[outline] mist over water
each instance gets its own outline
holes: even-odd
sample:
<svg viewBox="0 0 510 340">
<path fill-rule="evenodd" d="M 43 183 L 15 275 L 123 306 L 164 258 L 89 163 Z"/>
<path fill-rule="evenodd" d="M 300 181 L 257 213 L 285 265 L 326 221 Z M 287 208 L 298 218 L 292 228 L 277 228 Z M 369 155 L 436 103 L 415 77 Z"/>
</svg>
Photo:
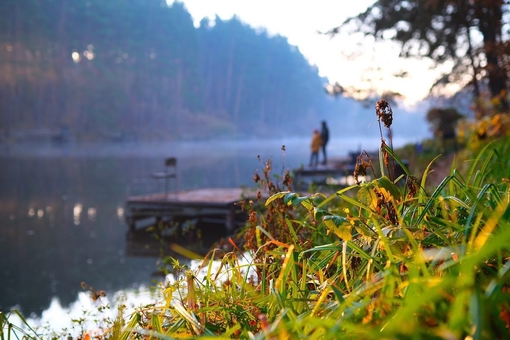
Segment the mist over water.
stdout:
<svg viewBox="0 0 510 340">
<path fill-rule="evenodd" d="M 140 157 L 145 158 L 174 156 L 180 159 L 196 158 L 205 154 L 226 157 L 231 157 L 243 155 L 247 157 L 255 157 L 259 154 L 264 157 L 282 157 L 281 147 L 285 144 L 287 156 L 298 162 L 301 158 L 305 161 L 308 157 L 310 138 L 283 138 L 282 139 L 244 140 L 199 141 L 151 142 L 93 143 L 36 143 L 0 144 L 0 157 L 48 157 L 52 158 L 69 157 Z M 328 149 L 331 156 L 341 157 L 352 151 L 361 149 L 372 150 L 378 148 L 380 142 L 379 138 L 352 138 L 342 139 L 333 137 L 328 144 Z M 394 140 L 394 145 L 399 146 L 409 141 L 407 138 Z"/>
<path fill-rule="evenodd" d="M 163 191 L 163 183 L 150 178 L 152 172 L 163 170 L 164 158 L 173 156 L 178 158 L 178 189 L 217 187 L 255 186 L 252 180 L 254 171 L 264 168 L 258 157 L 265 161 L 271 158 L 274 175 L 309 163 L 309 138 L 273 140 L 176 142 L 49 144 L 0 144 L 0 276 L 0 309 L 5 312 L 16 306 L 26 315 L 38 315 L 50 306 L 51 298 L 58 298 L 63 307 L 75 302 L 82 289 L 81 282 L 109 293 L 153 284 L 157 258 L 128 256 L 126 252 L 126 235 L 128 228 L 123 216 L 126 197 L 130 195 Z M 328 157 L 345 157 L 348 152 L 362 150 L 373 151 L 379 147 L 379 139 L 333 139 L 328 144 Z M 396 140 L 394 147 L 402 146 L 406 140 Z"/>
</svg>

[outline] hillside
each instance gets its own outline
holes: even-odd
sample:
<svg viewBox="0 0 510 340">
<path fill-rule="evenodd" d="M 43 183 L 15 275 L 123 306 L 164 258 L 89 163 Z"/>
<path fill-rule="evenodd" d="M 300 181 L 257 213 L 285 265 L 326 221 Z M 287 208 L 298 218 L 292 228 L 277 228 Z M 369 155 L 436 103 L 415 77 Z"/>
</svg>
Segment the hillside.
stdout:
<svg viewBox="0 0 510 340">
<path fill-rule="evenodd" d="M 269 35 L 266 31 L 252 28 L 235 17 L 228 20 L 203 20 L 198 28 L 194 26 L 192 18 L 182 3 L 175 2 L 170 6 L 162 6 L 158 0 L 100 1 L 72 2 L 44 0 L 33 2 L 6 0 L 0 3 L 0 70 L 3 76 L 0 80 L 0 106 L 3 110 L 0 120 L 0 141 L 44 137 L 64 138 L 71 135 L 75 140 L 94 139 L 136 140 L 157 139 L 263 138 L 270 136 L 309 135 L 311 127 L 318 126 L 321 120 L 328 120 L 335 129 L 346 135 L 364 135 L 372 132 L 373 110 L 345 98 L 329 98 L 323 87 L 329 80 L 320 77 L 317 69 L 306 60 L 297 47 L 290 45 L 285 37 Z M 424 134 L 410 127 L 422 124 L 408 124 L 412 116 L 403 113 L 398 121 L 405 128 L 395 129 L 414 136 Z"/>
</svg>

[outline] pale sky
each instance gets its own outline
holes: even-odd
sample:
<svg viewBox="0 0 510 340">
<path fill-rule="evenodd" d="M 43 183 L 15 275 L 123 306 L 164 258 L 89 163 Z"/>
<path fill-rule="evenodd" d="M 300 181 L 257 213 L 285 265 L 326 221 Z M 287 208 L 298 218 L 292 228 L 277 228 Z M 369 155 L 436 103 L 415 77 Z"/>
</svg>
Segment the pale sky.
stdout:
<svg viewBox="0 0 510 340">
<path fill-rule="evenodd" d="M 298 47 L 301 52 L 310 62 L 318 67 L 320 75 L 329 78 L 330 82 L 339 82 L 343 87 L 374 88 L 379 92 L 388 91 L 398 92 L 406 96 L 406 103 L 411 105 L 426 97 L 433 82 L 438 76 L 438 71 L 430 70 L 431 62 L 425 59 L 419 62 L 397 58 L 401 47 L 393 43 L 381 44 L 374 44 L 372 39 L 345 33 L 332 38 L 317 33 L 317 31 L 326 31 L 341 24 L 345 19 L 361 12 L 374 2 L 373 0 L 254 0 L 180 0 L 191 14 L 197 26 L 201 19 L 205 17 L 212 19 L 217 15 L 222 19 L 229 19 L 234 15 L 247 24 L 255 28 L 264 27 L 270 34 L 279 34 L 288 38 L 289 43 Z M 407 71 L 409 75 L 405 78 L 397 78 L 391 75 Z M 367 83 L 366 79 L 371 79 L 372 84 Z"/>
</svg>

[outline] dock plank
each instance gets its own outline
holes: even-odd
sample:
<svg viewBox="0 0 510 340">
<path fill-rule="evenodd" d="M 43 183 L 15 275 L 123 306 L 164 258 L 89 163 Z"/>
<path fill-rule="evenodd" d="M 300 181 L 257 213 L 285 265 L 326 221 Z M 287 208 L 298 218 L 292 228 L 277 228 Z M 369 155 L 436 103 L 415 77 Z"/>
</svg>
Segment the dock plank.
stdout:
<svg viewBox="0 0 510 340">
<path fill-rule="evenodd" d="M 201 188 L 197 189 L 180 190 L 173 192 L 134 196 L 127 197 L 125 217 L 130 227 L 131 232 L 137 230 L 137 225 L 151 225 L 160 221 L 177 221 L 182 222 L 193 219 L 198 219 L 203 222 L 214 221 L 223 221 L 228 230 L 232 230 L 237 225 L 244 223 L 246 220 L 246 214 L 238 203 L 244 200 L 256 197 L 256 189 L 231 188 Z"/>
<path fill-rule="evenodd" d="M 195 204 L 216 205 L 228 205 L 242 200 L 246 195 L 254 197 L 254 191 L 240 188 L 198 188 L 200 189 L 179 190 L 181 191 L 171 192 L 167 194 L 161 193 L 137 196 L 132 196 L 127 198 L 128 203 L 142 202 L 167 203 L 172 205 L 176 204 L 181 205 Z"/>
</svg>

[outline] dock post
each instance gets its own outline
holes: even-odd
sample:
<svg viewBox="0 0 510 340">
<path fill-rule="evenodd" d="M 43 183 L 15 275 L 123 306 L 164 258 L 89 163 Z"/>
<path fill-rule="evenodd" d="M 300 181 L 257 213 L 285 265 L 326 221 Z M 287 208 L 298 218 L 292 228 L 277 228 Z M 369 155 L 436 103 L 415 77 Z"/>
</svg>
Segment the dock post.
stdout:
<svg viewBox="0 0 510 340">
<path fill-rule="evenodd" d="M 226 218 L 225 224 L 227 232 L 233 232 L 235 227 L 235 210 L 234 208 L 230 208 L 227 213 Z"/>
<path fill-rule="evenodd" d="M 131 212 L 130 210 L 125 216 L 125 220 L 129 227 L 129 230 L 133 232 L 136 231 L 136 221 Z"/>
</svg>

